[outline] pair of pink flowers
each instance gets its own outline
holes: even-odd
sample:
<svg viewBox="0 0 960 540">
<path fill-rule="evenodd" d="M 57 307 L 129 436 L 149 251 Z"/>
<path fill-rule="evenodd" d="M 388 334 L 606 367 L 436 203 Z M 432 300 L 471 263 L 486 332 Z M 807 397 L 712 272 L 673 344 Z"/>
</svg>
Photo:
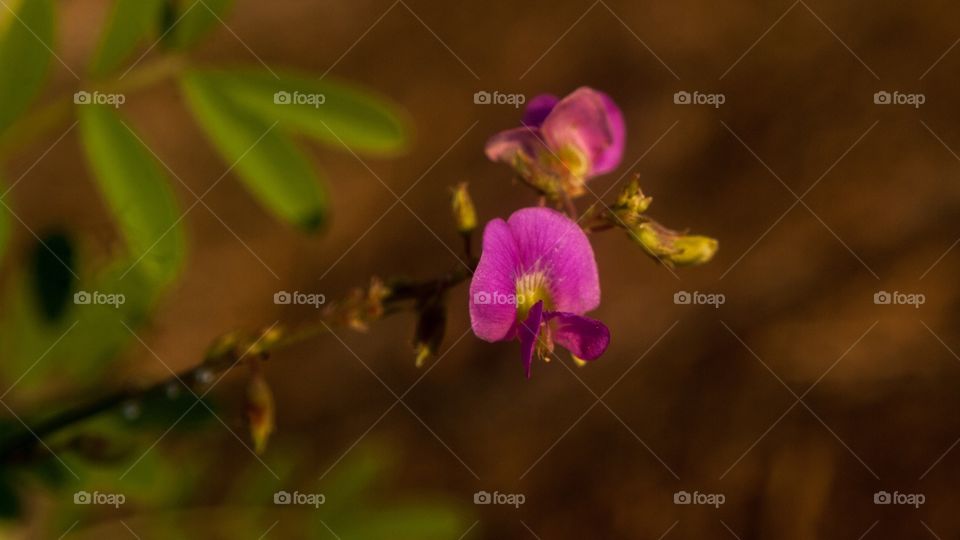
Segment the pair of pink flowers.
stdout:
<svg viewBox="0 0 960 540">
<path fill-rule="evenodd" d="M 578 360 L 594 360 L 603 354 L 610 342 L 610 331 L 600 322 L 582 315 L 600 304 L 600 287 L 595 257 L 587 236 L 578 224 L 559 211 L 541 207 L 517 210 L 508 220 L 494 219 L 486 225 L 483 237 L 483 250 L 470 287 L 470 313 L 473 332 L 480 338 L 490 342 L 520 338 L 521 356 L 528 378 L 535 352 L 540 356 L 552 354 L 555 344 L 567 348 Z M 612 171 L 621 161 L 626 138 L 622 112 L 606 94 L 584 87 L 561 99 L 546 94 L 531 100 L 524 114 L 523 126 L 496 134 L 486 145 L 486 154 L 492 160 L 507 163 L 527 181 L 547 192 L 563 190 L 570 196 L 580 195 L 589 178 Z"/>
</svg>

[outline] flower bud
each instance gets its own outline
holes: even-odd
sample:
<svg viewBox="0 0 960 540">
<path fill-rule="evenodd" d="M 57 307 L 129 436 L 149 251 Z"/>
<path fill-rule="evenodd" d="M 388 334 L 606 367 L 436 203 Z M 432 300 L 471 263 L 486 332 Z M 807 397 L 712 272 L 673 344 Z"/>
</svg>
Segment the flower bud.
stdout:
<svg viewBox="0 0 960 540">
<path fill-rule="evenodd" d="M 466 182 L 462 182 L 453 189 L 452 204 L 452 210 L 457 228 L 460 232 L 466 234 L 471 232 L 477 227 L 477 218 L 475 208 L 472 200 L 468 191 Z"/>
<path fill-rule="evenodd" d="M 638 243 L 652 256 L 668 264 L 678 266 L 694 266 L 706 263 L 711 260 L 718 248 L 717 240 L 704 236 L 686 235 L 662 226 L 655 222 L 650 221 L 642 223 L 631 229 L 631 237 Z"/>
<path fill-rule="evenodd" d="M 415 363 L 418 368 L 423 366 L 424 362 L 438 351 L 444 338 L 446 323 L 446 307 L 442 295 L 437 295 L 423 302 L 418 308 L 419 316 L 415 333 L 414 344 L 414 351 L 416 355 Z"/>
<path fill-rule="evenodd" d="M 383 316 L 385 308 L 384 303 L 391 294 L 391 290 L 379 278 L 373 277 L 367 289 L 357 288 L 353 289 L 342 302 L 329 307 L 328 315 L 355 330 L 362 332 L 368 330 L 368 323 L 379 319 Z"/>
<path fill-rule="evenodd" d="M 718 240 L 704 236 L 681 236 L 674 243 L 674 247 L 676 252 L 669 257 L 671 261 L 678 266 L 694 266 L 703 264 L 711 260 L 718 248 Z"/>
<path fill-rule="evenodd" d="M 271 389 L 260 371 L 255 371 L 249 381 L 246 394 L 247 404 L 247 414 L 251 436 L 254 445 L 254 449 L 257 454 L 262 454 L 265 449 L 270 436 L 274 430 L 275 424 L 275 407 Z"/>
<path fill-rule="evenodd" d="M 652 197 L 645 196 L 640 188 L 638 176 L 634 176 L 626 187 L 620 193 L 616 201 L 615 208 L 620 211 L 621 217 L 629 217 L 623 221 L 629 223 L 635 223 L 637 217 L 648 209 L 653 201 Z"/>
</svg>

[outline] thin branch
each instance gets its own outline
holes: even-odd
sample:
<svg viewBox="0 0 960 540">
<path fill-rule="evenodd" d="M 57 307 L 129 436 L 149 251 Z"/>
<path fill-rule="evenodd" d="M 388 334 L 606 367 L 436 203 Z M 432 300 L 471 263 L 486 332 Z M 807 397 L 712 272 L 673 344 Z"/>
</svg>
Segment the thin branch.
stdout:
<svg viewBox="0 0 960 540">
<path fill-rule="evenodd" d="M 165 393 L 170 386 L 184 384 L 194 390 L 206 384 L 216 376 L 227 372 L 246 357 L 255 360 L 266 359 L 270 353 L 307 341 L 327 332 L 330 326 L 341 324 L 357 327 L 390 315 L 411 311 L 415 304 L 403 305 L 410 301 L 417 301 L 447 290 L 469 279 L 473 272 L 460 268 L 436 278 L 424 281 L 396 281 L 386 286 L 383 298 L 358 298 L 356 294 L 326 312 L 319 322 L 294 329 L 275 326 L 251 336 L 244 337 L 232 334 L 219 338 L 213 345 L 206 359 L 193 367 L 145 387 L 117 390 L 96 400 L 67 409 L 12 435 L 0 444 L 0 462 L 17 462 L 35 457 L 41 441 L 66 429 L 130 402 Z M 367 300 L 379 305 L 364 305 Z"/>
</svg>

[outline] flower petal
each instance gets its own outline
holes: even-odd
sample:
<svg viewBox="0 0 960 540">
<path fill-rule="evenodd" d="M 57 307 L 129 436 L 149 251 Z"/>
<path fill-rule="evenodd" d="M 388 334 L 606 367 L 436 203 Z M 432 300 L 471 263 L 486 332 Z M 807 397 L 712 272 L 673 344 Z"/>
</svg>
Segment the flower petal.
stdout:
<svg viewBox="0 0 960 540">
<path fill-rule="evenodd" d="M 579 314 L 584 313 L 598 307 L 600 300 L 600 290 L 597 266 L 592 248 L 586 235 L 579 225 L 562 213 L 548 208 L 537 207 L 518 210 L 509 217 L 508 224 L 516 245 L 520 274 L 541 271 L 545 273 L 552 303 L 549 309 Z"/>
<path fill-rule="evenodd" d="M 487 224 L 484 231 L 482 254 L 470 285 L 470 299 L 469 308 L 472 328 L 477 337 L 487 341 L 497 341 L 514 337 L 517 312 L 517 305 L 499 300 L 516 296 L 516 274 L 519 263 L 516 243 L 508 224 L 501 219 L 494 219 Z"/>
<path fill-rule="evenodd" d="M 543 302 L 539 300 L 530 310 L 527 319 L 519 325 L 519 334 L 521 345 L 521 358 L 525 368 L 527 378 L 530 378 L 533 355 L 540 330 L 540 326 L 543 320 Z"/>
<path fill-rule="evenodd" d="M 556 312 L 549 312 L 545 315 L 546 320 L 556 320 L 558 324 L 551 334 L 555 343 L 561 345 L 582 360 L 594 360 L 603 354 L 610 342 L 610 333 L 608 328 L 599 321 L 570 313 Z"/>
<path fill-rule="evenodd" d="M 518 164 L 523 162 L 536 163 L 539 155 L 544 155 L 549 152 L 544 143 L 538 129 L 533 127 L 521 127 L 500 132 L 489 139 L 485 147 L 485 153 L 491 161 L 501 162 L 516 168 Z"/>
<path fill-rule="evenodd" d="M 586 157 L 589 162 L 587 177 L 606 173 L 616 168 L 622 157 L 625 144 L 625 125 L 622 112 L 607 94 L 585 87 L 581 87 L 566 97 L 557 104 L 542 124 L 543 136 L 549 146 L 556 152 L 561 152 L 564 147 L 573 147 Z"/>
<path fill-rule="evenodd" d="M 522 125 L 530 127 L 540 127 L 544 121 L 559 101 L 559 98 L 551 94 L 542 94 L 533 98 L 526 107 L 522 121 Z"/>
</svg>

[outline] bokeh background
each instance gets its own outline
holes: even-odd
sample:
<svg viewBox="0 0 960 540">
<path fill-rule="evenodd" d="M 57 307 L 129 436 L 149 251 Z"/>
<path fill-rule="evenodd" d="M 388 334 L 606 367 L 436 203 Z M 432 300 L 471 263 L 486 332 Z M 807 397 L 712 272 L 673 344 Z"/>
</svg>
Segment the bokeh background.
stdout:
<svg viewBox="0 0 960 540">
<path fill-rule="evenodd" d="M 190 246 L 186 270 L 136 340 L 123 350 L 110 377 L 80 392 L 51 375 L 48 390 L 5 398 L 20 413 L 67 407 L 112 388 L 168 376 L 152 353 L 176 370 L 197 364 L 213 337 L 233 329 L 310 320 L 314 309 L 273 305 L 277 290 L 314 291 L 336 299 L 374 275 L 428 278 L 456 267 L 461 247 L 449 214 L 449 186 L 468 180 L 483 222 L 535 203 L 530 193 L 482 154 L 487 136 L 518 123 L 521 111 L 507 105 L 475 105 L 474 92 L 565 94 L 584 84 L 608 92 L 623 109 L 628 125 L 628 146 L 621 169 L 589 185 L 609 201 L 631 173 L 638 173 L 660 222 L 719 238 L 719 254 L 705 267 L 670 271 L 652 262 L 619 231 L 593 235 L 604 299 L 594 316 L 609 325 L 614 340 L 604 358 L 584 368 L 554 362 L 534 365 L 532 380 L 524 379 L 515 343 L 486 344 L 470 335 L 465 284 L 450 294 L 450 319 L 442 356 L 418 370 L 413 364 L 411 315 L 390 316 L 363 334 L 345 330 L 275 354 L 266 371 L 277 398 L 277 432 L 262 460 L 270 469 L 288 467 L 290 453 L 299 456 L 289 480 L 244 481 L 263 465 L 217 421 L 193 432 L 172 431 L 154 451 L 174 458 L 188 488 L 159 501 L 93 510 L 78 517 L 67 537 L 151 537 L 171 522 L 195 537 L 307 537 L 293 524 L 304 511 L 271 508 L 271 493 L 295 487 L 338 495 L 329 478 L 361 454 L 384 467 L 374 494 L 384 509 L 410 497 L 427 497 L 457 508 L 457 538 L 948 538 L 960 535 L 958 505 L 960 340 L 957 334 L 960 195 L 960 129 L 957 125 L 958 10 L 952 2 L 706 2 L 551 1 L 499 2 L 240 0 L 191 57 L 198 63 L 226 66 L 261 62 L 363 83 L 402 105 L 416 131 L 408 152 L 394 158 L 361 158 L 315 146 L 311 153 L 329 178 L 333 219 L 322 235 L 307 236 L 270 217 L 230 176 L 185 218 Z M 33 167 L 7 198 L 20 217 L 3 271 L 6 281 L 27 263 L 36 230 L 68 229 L 93 253 L 109 253 L 119 237 L 89 178 L 77 138 L 69 135 Z M 199 194 L 226 170 L 185 109 L 176 85 L 163 83 L 122 109 L 165 162 Z M 94 47 L 109 1 L 58 2 L 57 52 L 69 66 L 82 66 Z M 10 534 L 44 537 L 64 501 L 33 487 L 28 509 Z M 243 439 L 242 378 L 228 377 L 212 396 L 225 423 Z M 4 163 L 7 178 L 28 170 L 59 135 L 53 134 Z M 473 505 L 477 490 L 524 494 L 522 507 Z M 726 302 L 718 307 L 674 304 L 677 291 L 722 293 Z M 877 291 L 922 293 L 926 302 L 918 307 L 874 304 Z M 675 91 L 724 94 L 722 107 L 674 104 Z M 724 494 L 721 507 L 673 504 L 677 491 Z M 874 92 L 923 93 L 923 106 L 876 105 Z M 873 504 L 878 491 L 924 494 L 921 507 Z M 50 91 L 68 91 L 77 81 L 55 63 Z M 239 517 L 259 506 L 258 526 L 236 528 Z M 70 351 L 59 351 L 45 361 L 70 363 Z M 183 207 L 194 199 L 175 183 Z M 399 528 L 381 537 L 406 538 Z"/>
</svg>

